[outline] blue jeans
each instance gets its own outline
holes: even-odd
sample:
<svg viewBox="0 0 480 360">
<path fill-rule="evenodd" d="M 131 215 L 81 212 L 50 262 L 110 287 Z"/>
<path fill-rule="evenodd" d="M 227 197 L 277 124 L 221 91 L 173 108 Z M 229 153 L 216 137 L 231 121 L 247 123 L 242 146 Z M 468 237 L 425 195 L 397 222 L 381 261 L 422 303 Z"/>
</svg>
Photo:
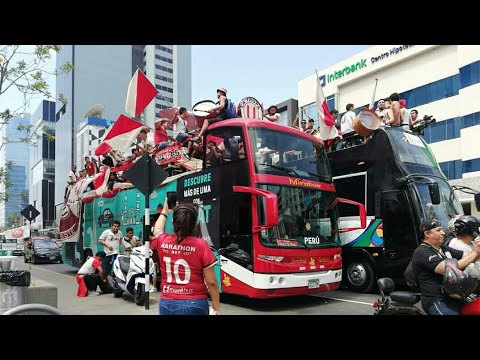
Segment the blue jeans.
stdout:
<svg viewBox="0 0 480 360">
<path fill-rule="evenodd" d="M 430 315 L 460 315 L 460 308 L 463 304 L 463 302 L 454 299 L 438 298 L 434 302 L 428 309 L 427 313 Z"/>
<path fill-rule="evenodd" d="M 165 299 L 161 299 L 159 306 L 159 314 L 162 315 L 209 315 L 209 305 L 207 299 L 176 300 Z"/>
</svg>

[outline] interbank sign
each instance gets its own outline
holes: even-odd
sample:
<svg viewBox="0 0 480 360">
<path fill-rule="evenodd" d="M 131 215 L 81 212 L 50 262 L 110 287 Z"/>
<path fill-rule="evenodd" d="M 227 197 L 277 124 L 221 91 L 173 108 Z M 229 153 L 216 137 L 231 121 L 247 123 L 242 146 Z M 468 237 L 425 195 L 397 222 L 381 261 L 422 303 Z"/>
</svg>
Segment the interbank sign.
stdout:
<svg viewBox="0 0 480 360">
<path fill-rule="evenodd" d="M 368 59 L 364 58 L 359 61 L 350 65 L 348 65 L 343 68 L 326 75 L 322 75 L 318 78 L 321 82 L 321 86 L 325 86 L 326 83 L 330 83 L 340 78 L 367 67 L 367 60 Z M 409 48 L 413 47 L 415 45 L 403 45 L 398 47 L 394 47 L 389 51 L 377 55 L 370 58 L 370 63 L 373 64 L 378 62 L 391 56 L 396 55 Z"/>
</svg>

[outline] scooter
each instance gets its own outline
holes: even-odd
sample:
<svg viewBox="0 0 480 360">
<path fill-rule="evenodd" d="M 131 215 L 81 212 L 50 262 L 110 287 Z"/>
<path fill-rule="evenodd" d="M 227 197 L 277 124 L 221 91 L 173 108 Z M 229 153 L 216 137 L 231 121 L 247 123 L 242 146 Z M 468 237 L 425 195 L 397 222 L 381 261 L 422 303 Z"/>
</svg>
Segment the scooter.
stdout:
<svg viewBox="0 0 480 360">
<path fill-rule="evenodd" d="M 393 280 L 389 278 L 381 278 L 377 281 L 377 285 L 382 297 L 373 303 L 374 311 L 374 315 L 427 315 L 420 303 L 420 293 L 413 291 L 394 291 L 395 287 Z M 477 294 L 472 294 L 466 298 L 466 302 L 462 307 L 460 313 L 462 315 L 480 315 L 480 298 Z"/>
<path fill-rule="evenodd" d="M 134 302 L 139 306 L 143 306 L 148 292 L 145 285 L 145 246 L 140 246 L 132 249 L 130 257 L 123 255 L 118 255 L 113 264 L 113 272 L 114 276 L 108 276 L 108 281 L 113 290 L 114 297 L 121 297 L 125 293 L 126 293 L 134 298 Z M 150 252 L 149 270 L 150 276 L 154 275 L 156 270 L 155 265 L 151 257 L 153 253 L 151 249 Z"/>
<path fill-rule="evenodd" d="M 381 295 L 381 299 L 377 299 L 373 304 L 374 310 L 374 315 L 426 315 L 420 304 L 420 293 L 411 291 L 395 291 L 395 285 L 392 279 L 388 278 L 381 278 L 376 282 Z"/>
</svg>

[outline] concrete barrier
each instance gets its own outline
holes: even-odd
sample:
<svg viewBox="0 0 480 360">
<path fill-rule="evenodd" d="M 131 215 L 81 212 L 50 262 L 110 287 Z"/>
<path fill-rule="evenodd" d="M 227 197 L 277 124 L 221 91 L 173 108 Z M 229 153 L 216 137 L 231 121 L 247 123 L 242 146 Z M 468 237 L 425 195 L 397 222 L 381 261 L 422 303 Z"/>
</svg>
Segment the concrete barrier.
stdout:
<svg viewBox="0 0 480 360">
<path fill-rule="evenodd" d="M 25 288 L 26 290 L 26 304 L 44 304 L 52 306 L 56 308 L 58 303 L 58 291 L 56 285 L 50 283 L 39 279 L 32 278 L 30 286 Z M 38 314 L 45 314 L 44 312 L 34 311 L 30 311 L 25 314 L 31 315 Z"/>
</svg>

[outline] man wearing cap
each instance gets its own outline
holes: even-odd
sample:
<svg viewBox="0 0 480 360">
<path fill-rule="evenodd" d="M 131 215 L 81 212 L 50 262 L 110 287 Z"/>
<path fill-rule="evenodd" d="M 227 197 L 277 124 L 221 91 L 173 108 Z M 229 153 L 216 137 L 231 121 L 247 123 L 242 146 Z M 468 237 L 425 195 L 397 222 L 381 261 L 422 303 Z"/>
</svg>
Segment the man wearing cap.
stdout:
<svg viewBox="0 0 480 360">
<path fill-rule="evenodd" d="M 218 111 L 216 118 L 210 119 L 206 119 L 203 123 L 202 127 L 200 131 L 196 137 L 192 138 L 192 140 L 199 143 L 201 138 L 207 129 L 209 125 L 224 120 L 229 119 L 227 111 L 228 103 L 229 101 L 226 96 L 228 91 L 224 88 L 217 88 L 217 95 L 218 101 L 216 106 L 212 108 L 209 112 L 213 113 Z"/>
<path fill-rule="evenodd" d="M 271 106 L 267 109 L 267 113 L 264 116 L 264 120 L 266 120 L 277 123 L 278 122 L 280 117 L 278 113 L 277 114 L 278 109 L 276 105 L 269 105 Z"/>
<path fill-rule="evenodd" d="M 423 241 L 414 252 L 412 258 L 412 265 L 416 280 L 421 292 L 421 301 L 423 309 L 430 315 L 458 315 L 460 312 L 460 307 L 464 304 L 463 300 L 453 298 L 443 293 L 442 288 L 443 280 L 443 276 L 445 272 L 445 258 L 454 258 L 458 260 L 458 269 L 463 270 L 471 263 L 480 258 L 480 239 L 475 239 L 472 253 L 467 254 L 462 258 L 463 252 L 448 247 L 444 245 L 444 239 L 445 233 L 440 222 L 436 218 L 422 222 L 420 229 L 420 236 Z"/>
</svg>

